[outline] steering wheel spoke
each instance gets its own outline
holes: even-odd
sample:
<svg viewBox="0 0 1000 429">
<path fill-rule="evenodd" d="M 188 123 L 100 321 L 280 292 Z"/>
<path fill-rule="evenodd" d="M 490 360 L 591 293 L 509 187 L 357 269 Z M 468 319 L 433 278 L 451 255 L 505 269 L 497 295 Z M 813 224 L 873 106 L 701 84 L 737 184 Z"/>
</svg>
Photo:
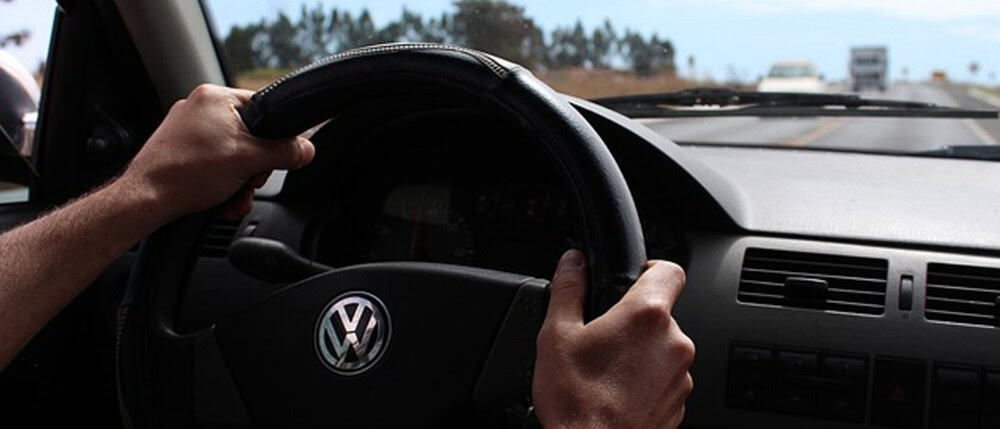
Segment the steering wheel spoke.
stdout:
<svg viewBox="0 0 1000 429">
<path fill-rule="evenodd" d="M 313 427 L 330 419 L 329 406 L 353 411 L 337 417 L 338 423 L 346 426 L 393 427 L 413 421 L 448 423 L 450 418 L 468 413 L 470 392 L 484 394 L 484 400 L 498 400 L 518 387 L 520 399 L 525 398 L 524 386 L 530 386 L 530 367 L 533 345 L 544 310 L 540 305 L 547 282 L 524 276 L 466 267 L 420 263 L 379 263 L 342 268 L 292 285 L 263 301 L 217 323 L 214 332 L 224 358 L 255 421 L 266 427 Z M 378 411 L 392 403 L 392 413 Z"/>
</svg>

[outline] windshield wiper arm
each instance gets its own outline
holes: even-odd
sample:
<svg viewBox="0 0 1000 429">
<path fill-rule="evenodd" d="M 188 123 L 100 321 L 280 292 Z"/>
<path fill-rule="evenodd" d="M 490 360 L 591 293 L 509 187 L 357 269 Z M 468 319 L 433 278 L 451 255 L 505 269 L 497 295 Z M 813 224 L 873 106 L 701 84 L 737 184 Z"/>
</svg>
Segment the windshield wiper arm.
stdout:
<svg viewBox="0 0 1000 429">
<path fill-rule="evenodd" d="M 966 118 L 997 119 L 1000 115 L 997 111 L 968 109 L 942 106 L 933 103 L 863 98 L 859 95 L 740 91 L 723 88 L 695 88 L 674 92 L 645 94 L 600 98 L 592 101 L 630 117 L 679 117 L 702 116 L 868 116 Z"/>
</svg>

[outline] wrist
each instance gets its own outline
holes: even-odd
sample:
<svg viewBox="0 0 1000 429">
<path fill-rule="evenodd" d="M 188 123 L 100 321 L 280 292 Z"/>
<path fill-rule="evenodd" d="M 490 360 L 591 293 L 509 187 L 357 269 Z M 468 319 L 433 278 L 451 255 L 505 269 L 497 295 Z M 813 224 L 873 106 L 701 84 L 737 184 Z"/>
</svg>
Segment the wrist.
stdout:
<svg viewBox="0 0 1000 429">
<path fill-rule="evenodd" d="M 113 200 L 115 205 L 124 209 L 135 216 L 132 220 L 138 226 L 151 232 L 179 215 L 172 210 L 172 207 L 158 188 L 146 182 L 127 175 L 123 175 L 111 182 L 98 192 L 103 193 Z"/>
</svg>

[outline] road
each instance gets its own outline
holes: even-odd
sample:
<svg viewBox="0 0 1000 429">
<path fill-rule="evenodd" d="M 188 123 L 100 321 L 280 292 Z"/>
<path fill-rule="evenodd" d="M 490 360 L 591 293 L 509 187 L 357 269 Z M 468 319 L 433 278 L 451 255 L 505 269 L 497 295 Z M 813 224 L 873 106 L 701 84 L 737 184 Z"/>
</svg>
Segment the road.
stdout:
<svg viewBox="0 0 1000 429">
<path fill-rule="evenodd" d="M 853 117 L 792 118 L 725 117 L 721 118 L 684 118 L 643 120 L 645 125 L 678 142 L 780 145 L 785 146 L 903 152 L 932 150 L 951 145 L 1000 145 L 1000 120 L 945 119 L 939 118 L 875 118 Z M 865 92 L 860 95 L 865 97 L 928 102 L 949 106 L 996 110 L 1000 108 L 969 94 L 969 90 L 961 86 L 938 84 L 901 83 L 891 86 L 885 93 Z"/>
</svg>

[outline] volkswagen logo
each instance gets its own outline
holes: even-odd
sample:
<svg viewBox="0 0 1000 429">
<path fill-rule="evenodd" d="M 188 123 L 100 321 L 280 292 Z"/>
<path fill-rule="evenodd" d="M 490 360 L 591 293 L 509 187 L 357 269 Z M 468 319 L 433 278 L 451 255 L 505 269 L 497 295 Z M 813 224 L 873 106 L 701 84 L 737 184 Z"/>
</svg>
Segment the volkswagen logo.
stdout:
<svg viewBox="0 0 1000 429">
<path fill-rule="evenodd" d="M 341 375 L 350 376 L 362 374 L 373 367 L 381 357 L 386 349 L 390 338 L 391 326 L 387 311 L 381 301 L 373 295 L 365 292 L 355 291 L 342 294 L 332 300 L 324 309 L 320 315 L 315 329 L 316 349 L 320 359 L 329 370 Z"/>
</svg>

